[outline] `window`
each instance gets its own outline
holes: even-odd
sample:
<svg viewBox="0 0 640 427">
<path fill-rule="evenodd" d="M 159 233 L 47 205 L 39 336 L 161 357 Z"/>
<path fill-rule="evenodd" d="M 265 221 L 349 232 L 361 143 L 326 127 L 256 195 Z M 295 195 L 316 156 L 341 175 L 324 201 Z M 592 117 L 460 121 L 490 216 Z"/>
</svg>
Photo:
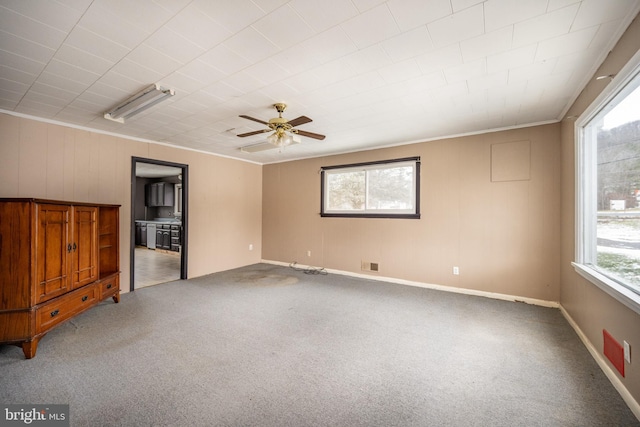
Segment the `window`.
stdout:
<svg viewBox="0 0 640 427">
<path fill-rule="evenodd" d="M 592 113 L 581 119 L 576 123 L 578 164 L 577 173 L 577 250 L 575 267 L 578 272 L 633 309 L 640 312 L 640 67 L 636 66 L 625 79 L 610 83 L 614 88 L 598 104 Z"/>
<path fill-rule="evenodd" d="M 419 181 L 420 161 L 419 157 L 337 166 L 323 167 L 321 171 L 321 216 L 328 217 L 366 217 L 389 218 L 420 218 L 419 203 Z"/>
</svg>

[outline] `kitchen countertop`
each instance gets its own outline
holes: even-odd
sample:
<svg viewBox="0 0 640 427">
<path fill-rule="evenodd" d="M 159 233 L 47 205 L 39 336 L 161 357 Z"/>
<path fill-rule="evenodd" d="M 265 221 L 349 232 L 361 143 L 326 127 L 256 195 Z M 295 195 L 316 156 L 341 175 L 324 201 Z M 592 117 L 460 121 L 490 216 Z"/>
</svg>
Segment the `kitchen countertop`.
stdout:
<svg viewBox="0 0 640 427">
<path fill-rule="evenodd" d="M 160 224 L 176 225 L 180 225 L 183 223 L 179 220 L 169 219 L 156 219 L 152 220 L 135 220 L 136 223 L 142 223 L 149 224 L 147 223 Z"/>
</svg>

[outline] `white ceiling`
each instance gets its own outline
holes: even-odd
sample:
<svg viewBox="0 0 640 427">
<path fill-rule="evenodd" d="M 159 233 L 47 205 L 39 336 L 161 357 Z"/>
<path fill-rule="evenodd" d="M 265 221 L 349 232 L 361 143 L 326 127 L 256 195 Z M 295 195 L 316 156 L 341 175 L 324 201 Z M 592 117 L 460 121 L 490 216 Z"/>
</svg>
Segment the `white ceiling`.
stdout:
<svg viewBox="0 0 640 427">
<path fill-rule="evenodd" d="M 261 163 L 268 163 L 399 144 L 448 136 L 559 120 L 639 10 L 640 0 L 232 0 L 0 0 L 0 110 Z M 237 134 L 263 129 L 261 124 L 237 117 L 242 113 L 265 121 L 277 115 L 271 104 L 278 102 L 288 103 L 285 119 L 306 115 L 314 120 L 299 129 L 327 135 L 324 141 L 305 138 L 294 147 L 244 154 L 239 147 L 263 142 L 268 133 L 240 139 Z M 176 96 L 121 124 L 103 119 L 104 112 L 153 82 L 175 90 Z"/>
</svg>

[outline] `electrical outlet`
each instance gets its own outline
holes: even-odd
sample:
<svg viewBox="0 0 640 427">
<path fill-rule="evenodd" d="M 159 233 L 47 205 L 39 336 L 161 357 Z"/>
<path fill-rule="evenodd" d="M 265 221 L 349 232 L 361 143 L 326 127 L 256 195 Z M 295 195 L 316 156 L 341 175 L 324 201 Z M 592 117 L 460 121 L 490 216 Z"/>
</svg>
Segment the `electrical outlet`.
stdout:
<svg viewBox="0 0 640 427">
<path fill-rule="evenodd" d="M 309 249 L 307 252 L 307 256 L 310 257 L 311 257 L 311 252 Z"/>
<path fill-rule="evenodd" d="M 249 244 L 249 250 L 252 251 L 253 249 L 253 244 Z"/>
<path fill-rule="evenodd" d="M 458 266 L 454 266 L 453 269 L 453 274 L 455 275 L 459 275 L 459 268 Z"/>
<path fill-rule="evenodd" d="M 624 353 L 624 358 L 630 365 L 631 361 L 631 349 L 629 344 L 627 341 L 623 341 Z"/>
</svg>

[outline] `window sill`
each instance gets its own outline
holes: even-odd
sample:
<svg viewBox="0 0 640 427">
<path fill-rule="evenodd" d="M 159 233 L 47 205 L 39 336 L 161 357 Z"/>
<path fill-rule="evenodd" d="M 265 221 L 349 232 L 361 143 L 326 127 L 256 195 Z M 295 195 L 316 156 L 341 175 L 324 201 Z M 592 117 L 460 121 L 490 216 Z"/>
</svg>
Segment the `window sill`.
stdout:
<svg viewBox="0 0 640 427">
<path fill-rule="evenodd" d="M 593 269 L 585 265 L 572 262 L 572 264 L 576 272 L 602 290 L 606 293 L 632 310 L 636 313 L 640 315 L 640 296 L 629 289 L 612 280 Z"/>
<path fill-rule="evenodd" d="M 399 219 L 420 219 L 420 214 L 363 214 L 365 213 L 359 214 L 335 213 L 321 213 L 320 216 L 323 217 L 346 218 L 376 218 Z"/>
</svg>

